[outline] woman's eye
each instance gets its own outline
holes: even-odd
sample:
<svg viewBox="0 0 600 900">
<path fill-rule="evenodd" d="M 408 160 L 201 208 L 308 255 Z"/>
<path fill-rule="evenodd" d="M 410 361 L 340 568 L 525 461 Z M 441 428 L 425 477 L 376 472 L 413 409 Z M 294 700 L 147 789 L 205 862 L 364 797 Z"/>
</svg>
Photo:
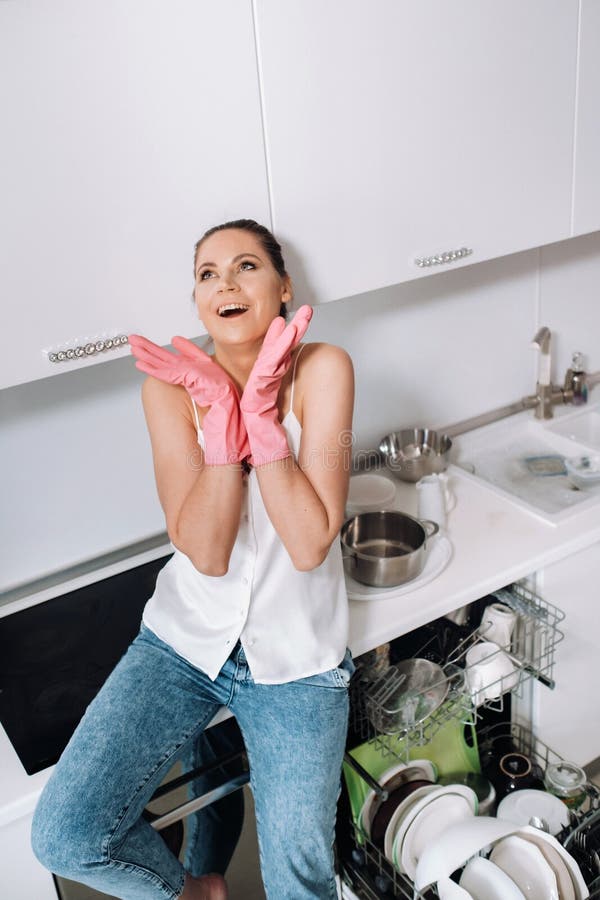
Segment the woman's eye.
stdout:
<svg viewBox="0 0 600 900">
<path fill-rule="evenodd" d="M 203 281 L 205 280 L 213 274 L 210 270 L 205 270 L 199 274 L 199 281 Z"/>
<path fill-rule="evenodd" d="M 248 261 L 243 261 L 240 266 L 240 268 L 249 267 L 254 270 L 255 266 L 252 262 Z"/>
</svg>

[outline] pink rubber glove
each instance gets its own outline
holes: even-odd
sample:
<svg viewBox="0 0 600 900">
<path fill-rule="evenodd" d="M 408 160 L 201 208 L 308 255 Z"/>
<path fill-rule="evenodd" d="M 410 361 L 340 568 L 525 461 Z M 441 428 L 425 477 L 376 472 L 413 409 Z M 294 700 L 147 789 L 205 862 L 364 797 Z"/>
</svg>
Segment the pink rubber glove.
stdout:
<svg viewBox="0 0 600 900">
<path fill-rule="evenodd" d="M 167 383 L 183 385 L 191 397 L 202 407 L 211 406 L 204 418 L 202 426 L 205 442 L 204 457 L 207 465 L 222 465 L 239 463 L 249 455 L 250 451 L 246 429 L 241 416 L 237 389 L 225 371 L 207 354 L 186 338 L 178 336 L 172 338 L 172 344 L 180 353 L 172 353 L 140 335 L 133 334 L 128 336 L 132 352 L 136 359 L 136 368 Z"/>
<path fill-rule="evenodd" d="M 291 323 L 286 326 L 284 318 L 278 316 L 273 320 L 264 338 L 263 344 L 251 371 L 240 402 L 244 422 L 247 430 L 251 452 L 251 464 L 258 466 L 288 457 L 291 453 L 284 430 L 279 422 L 277 399 L 282 380 L 291 363 L 293 349 L 299 344 L 307 329 L 313 313 L 311 306 L 303 305 L 296 313 Z"/>
</svg>

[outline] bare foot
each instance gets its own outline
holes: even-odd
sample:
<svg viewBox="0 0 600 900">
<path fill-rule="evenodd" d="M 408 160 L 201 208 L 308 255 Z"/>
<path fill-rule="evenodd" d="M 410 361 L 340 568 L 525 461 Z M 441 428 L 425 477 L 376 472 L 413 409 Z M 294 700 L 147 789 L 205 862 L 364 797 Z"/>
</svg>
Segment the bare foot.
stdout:
<svg viewBox="0 0 600 900">
<path fill-rule="evenodd" d="M 195 878 L 188 874 L 185 879 L 184 890 L 180 896 L 180 900 L 228 900 L 228 892 L 225 880 L 221 875 L 215 874 L 211 874 Z"/>
</svg>

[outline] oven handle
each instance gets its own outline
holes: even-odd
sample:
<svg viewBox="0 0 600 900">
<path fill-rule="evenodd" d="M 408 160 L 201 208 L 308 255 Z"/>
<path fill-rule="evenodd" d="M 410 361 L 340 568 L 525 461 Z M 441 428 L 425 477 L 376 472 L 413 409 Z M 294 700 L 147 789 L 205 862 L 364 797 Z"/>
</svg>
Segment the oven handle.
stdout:
<svg viewBox="0 0 600 900">
<path fill-rule="evenodd" d="M 239 789 L 249 782 L 250 776 L 248 771 L 234 777 L 213 789 L 198 797 L 184 803 L 163 814 L 159 815 L 149 823 L 155 830 L 160 830 L 196 811 L 205 807 Z"/>
<path fill-rule="evenodd" d="M 143 815 L 155 830 L 161 830 L 192 813 L 209 805 L 239 789 L 249 782 L 250 778 L 245 750 L 237 750 L 227 755 L 220 757 L 212 762 L 172 779 L 158 788 L 151 797 L 149 804 L 189 783 L 195 779 L 212 771 L 223 767 L 239 759 L 245 770 L 228 779 L 205 793 L 186 802 L 164 813 L 154 813 L 146 809 Z"/>
</svg>

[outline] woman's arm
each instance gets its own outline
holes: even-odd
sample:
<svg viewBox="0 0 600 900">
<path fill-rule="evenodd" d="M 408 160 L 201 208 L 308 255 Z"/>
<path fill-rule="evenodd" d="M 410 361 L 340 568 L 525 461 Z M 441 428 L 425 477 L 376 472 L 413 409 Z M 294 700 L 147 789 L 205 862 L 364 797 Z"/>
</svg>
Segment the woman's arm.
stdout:
<svg viewBox="0 0 600 900">
<path fill-rule="evenodd" d="M 354 396 L 353 362 L 343 349 L 325 344 L 309 344 L 304 349 L 298 367 L 300 390 L 295 393 L 301 407 L 302 435 L 298 463 L 291 457 L 256 468 L 258 481 L 267 512 L 295 567 L 300 570 L 311 570 L 322 563 L 343 522 L 350 470 L 352 443 L 352 415 Z"/>
<path fill-rule="evenodd" d="M 183 387 L 165 383 L 149 375 L 142 384 L 143 406 L 151 441 L 156 482 L 159 498 L 165 515 L 168 534 L 175 547 L 187 555 L 198 570 L 206 575 L 219 576 L 227 572 L 230 557 L 239 527 L 242 496 L 242 478 L 240 464 L 205 466 L 202 449 L 198 443 L 196 429 L 192 420 L 191 399 Z"/>
</svg>

